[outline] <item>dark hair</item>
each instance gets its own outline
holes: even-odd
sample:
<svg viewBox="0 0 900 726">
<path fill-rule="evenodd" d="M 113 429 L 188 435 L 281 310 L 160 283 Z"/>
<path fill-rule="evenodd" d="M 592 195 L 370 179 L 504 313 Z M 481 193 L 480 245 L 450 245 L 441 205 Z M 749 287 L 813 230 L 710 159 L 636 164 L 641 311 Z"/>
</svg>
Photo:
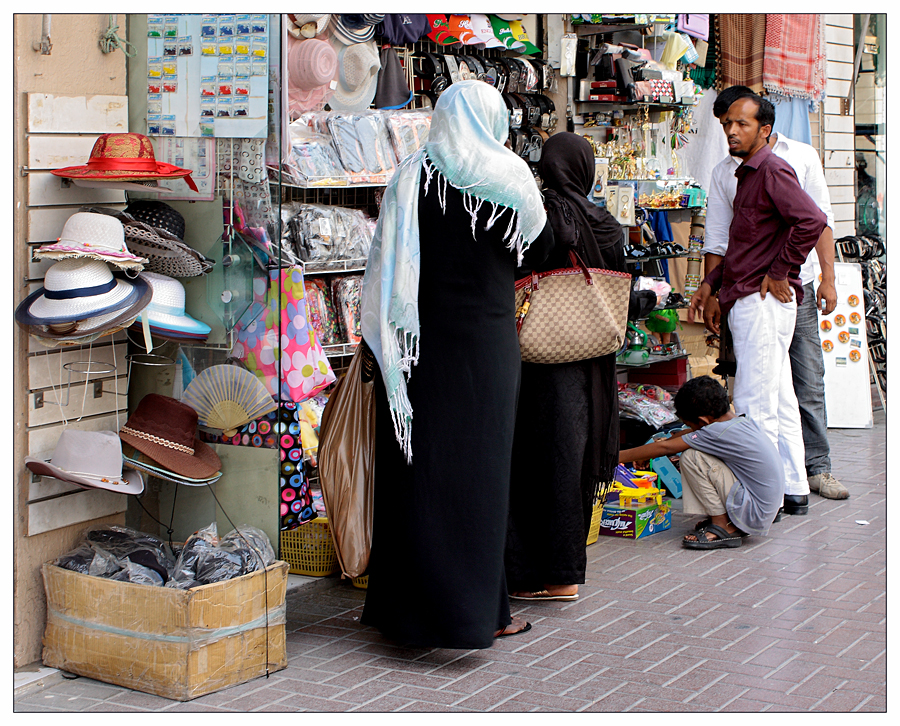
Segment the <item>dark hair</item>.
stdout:
<svg viewBox="0 0 900 726">
<path fill-rule="evenodd" d="M 741 97 L 758 95 L 748 87 L 741 85 L 734 85 L 724 89 L 717 96 L 713 106 L 713 113 L 716 118 L 720 118 L 728 109 L 731 105 Z"/>
<path fill-rule="evenodd" d="M 774 126 L 775 120 L 775 109 L 773 104 L 765 98 L 754 93 L 741 94 L 734 98 L 732 104 L 742 99 L 749 99 L 757 105 L 757 111 L 754 119 L 758 121 L 760 127 L 767 125 Z M 727 108 L 720 109 L 720 113 L 715 115 L 718 117 L 726 112 Z M 714 114 L 716 113 L 714 107 Z"/>
<path fill-rule="evenodd" d="M 717 419 L 725 414 L 730 409 L 727 391 L 718 381 L 705 375 L 687 381 L 677 393 L 674 399 L 675 412 L 682 421 L 696 423 L 700 422 L 700 416 L 708 416 Z"/>
</svg>

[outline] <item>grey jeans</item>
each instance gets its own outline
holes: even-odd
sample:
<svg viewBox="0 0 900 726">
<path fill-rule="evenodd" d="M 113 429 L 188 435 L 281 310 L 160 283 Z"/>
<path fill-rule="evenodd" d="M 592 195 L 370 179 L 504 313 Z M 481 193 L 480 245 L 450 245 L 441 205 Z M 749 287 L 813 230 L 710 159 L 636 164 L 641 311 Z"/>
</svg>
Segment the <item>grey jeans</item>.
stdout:
<svg viewBox="0 0 900 726">
<path fill-rule="evenodd" d="M 815 293 L 813 283 L 805 284 L 803 302 L 798 306 L 794 333 L 789 351 L 794 391 L 799 405 L 807 475 L 811 476 L 831 471 L 830 448 L 827 436 L 827 423 L 824 393 L 824 362 L 819 335 Z"/>
</svg>

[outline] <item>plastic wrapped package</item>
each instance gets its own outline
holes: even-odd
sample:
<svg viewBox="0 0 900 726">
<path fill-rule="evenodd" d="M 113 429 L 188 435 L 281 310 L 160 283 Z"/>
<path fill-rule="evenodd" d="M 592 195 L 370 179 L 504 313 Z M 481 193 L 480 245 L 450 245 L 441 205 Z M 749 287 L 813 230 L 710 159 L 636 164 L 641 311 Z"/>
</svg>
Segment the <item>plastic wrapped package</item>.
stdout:
<svg viewBox="0 0 900 726">
<path fill-rule="evenodd" d="M 348 342 L 358 344 L 361 340 L 360 300 L 363 275 L 348 275 L 334 278 L 332 282 L 332 298 Z"/>
<path fill-rule="evenodd" d="M 363 211 L 335 206 L 312 204 L 300 204 L 295 215 L 288 219 L 289 238 L 294 247 L 295 254 L 304 262 L 325 262 L 335 260 L 365 259 L 368 255 L 372 239 L 372 229 L 369 218 Z"/>
<path fill-rule="evenodd" d="M 657 296 L 657 307 L 663 307 L 671 290 L 671 285 L 663 280 L 647 277 L 638 277 L 634 284 L 634 290 L 638 291 L 649 290 L 654 292 Z"/>
<path fill-rule="evenodd" d="M 329 298 L 330 291 L 322 278 L 305 278 L 304 285 L 307 296 L 307 308 L 309 320 L 320 339 L 322 345 L 334 345 L 341 343 L 341 330 L 336 319 L 333 307 Z"/>
<path fill-rule="evenodd" d="M 292 141 L 291 152 L 285 168 L 295 184 L 302 186 L 330 186 L 346 184 L 346 173 L 339 156 L 329 137 L 322 135 L 318 135 Z"/>
<path fill-rule="evenodd" d="M 164 585 L 164 581 L 160 574 L 154 570 L 126 560 L 125 566 L 121 569 L 109 579 L 117 581 L 121 581 L 160 587 Z"/>
<path fill-rule="evenodd" d="M 431 109 L 426 110 L 406 110 L 392 111 L 385 114 L 392 144 L 398 163 L 402 161 L 405 157 L 421 148 L 427 140 L 431 119 Z"/>
<path fill-rule="evenodd" d="M 357 259 L 367 259 L 371 245 L 373 230 L 369 217 L 362 210 L 337 207 L 335 212 L 336 234 L 334 250 L 334 259 L 344 260 Z"/>
<path fill-rule="evenodd" d="M 358 184 L 385 184 L 396 168 L 397 160 L 383 113 L 377 112 L 366 112 L 359 114 L 331 113 L 325 120 L 341 162 L 351 183 Z"/>
<path fill-rule="evenodd" d="M 649 425 L 657 429 L 670 423 L 678 421 L 678 417 L 662 402 L 653 399 L 623 384 L 620 384 L 618 394 L 618 403 L 620 412 L 627 413 L 637 417 Z"/>
<path fill-rule="evenodd" d="M 255 527 L 247 525 L 242 525 L 227 534 L 220 541 L 220 547 L 240 554 L 244 561 L 246 572 L 251 572 L 265 569 L 276 561 L 275 552 L 267 535 L 261 530 Z"/>
<path fill-rule="evenodd" d="M 217 524 L 213 523 L 191 535 L 187 540 L 175 564 L 173 575 L 167 586 L 181 589 L 218 582 L 242 576 L 266 567 L 275 561 L 274 552 L 266 534 L 257 528 L 244 525 L 234 530 L 220 540 L 217 535 Z"/>
</svg>

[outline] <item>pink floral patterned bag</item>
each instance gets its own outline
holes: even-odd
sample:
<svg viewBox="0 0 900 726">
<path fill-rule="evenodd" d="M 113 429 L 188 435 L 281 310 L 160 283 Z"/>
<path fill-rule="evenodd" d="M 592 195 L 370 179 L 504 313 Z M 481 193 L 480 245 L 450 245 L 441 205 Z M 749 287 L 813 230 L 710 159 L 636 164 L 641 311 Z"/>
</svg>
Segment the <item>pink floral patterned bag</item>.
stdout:
<svg viewBox="0 0 900 726">
<path fill-rule="evenodd" d="M 231 354 L 242 361 L 250 371 L 259 377 L 271 394 L 280 395 L 281 400 L 299 403 L 313 396 L 333 383 L 336 378 L 313 326 L 309 324 L 302 267 L 294 266 L 269 271 L 268 287 L 263 279 L 254 280 L 254 305 L 264 307 L 264 311 L 248 324 L 239 323 L 235 330 L 237 337 Z M 279 366 L 281 380 L 279 385 Z"/>
</svg>

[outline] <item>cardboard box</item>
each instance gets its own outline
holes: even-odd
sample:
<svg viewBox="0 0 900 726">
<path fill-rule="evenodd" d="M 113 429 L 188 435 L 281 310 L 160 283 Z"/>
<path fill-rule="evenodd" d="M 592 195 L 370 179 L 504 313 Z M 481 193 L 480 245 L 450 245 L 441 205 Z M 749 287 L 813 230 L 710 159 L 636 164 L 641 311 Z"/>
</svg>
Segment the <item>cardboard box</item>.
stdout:
<svg viewBox="0 0 900 726">
<path fill-rule="evenodd" d="M 610 536 L 631 539 L 637 539 L 669 529 L 671 525 L 671 509 L 668 502 L 664 500 L 660 507 L 656 503 L 638 504 L 629 507 L 625 507 L 609 504 L 604 505 L 599 530 L 599 536 Z"/>
<path fill-rule="evenodd" d="M 287 667 L 285 644 L 285 599 L 288 564 L 279 560 L 266 569 L 234 579 L 185 590 L 136 584 L 85 575 L 46 563 L 42 566 L 47 602 L 47 622 L 43 639 L 43 665 L 117 685 L 183 702 Z"/>
</svg>

